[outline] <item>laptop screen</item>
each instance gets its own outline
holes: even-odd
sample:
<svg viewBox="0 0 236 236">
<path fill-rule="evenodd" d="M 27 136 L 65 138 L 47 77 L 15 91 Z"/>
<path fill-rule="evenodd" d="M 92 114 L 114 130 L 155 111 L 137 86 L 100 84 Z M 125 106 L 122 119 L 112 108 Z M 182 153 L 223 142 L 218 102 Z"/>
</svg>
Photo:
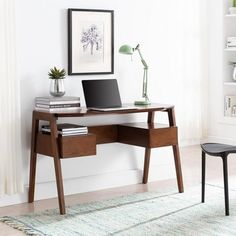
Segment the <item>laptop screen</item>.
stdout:
<svg viewBox="0 0 236 236">
<path fill-rule="evenodd" d="M 104 80 L 82 80 L 82 84 L 85 98 L 86 105 L 87 107 L 98 108 L 110 108 L 121 107 L 122 105 L 119 92 L 117 81 L 116 79 L 106 79 Z"/>
</svg>

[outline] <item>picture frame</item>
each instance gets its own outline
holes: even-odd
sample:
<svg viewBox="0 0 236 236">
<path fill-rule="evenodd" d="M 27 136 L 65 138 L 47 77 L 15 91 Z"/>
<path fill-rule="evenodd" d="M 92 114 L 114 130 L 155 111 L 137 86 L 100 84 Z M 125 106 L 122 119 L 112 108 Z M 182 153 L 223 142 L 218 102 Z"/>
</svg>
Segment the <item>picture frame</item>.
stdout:
<svg viewBox="0 0 236 236">
<path fill-rule="evenodd" d="M 68 9 L 68 75 L 78 75 L 101 74 L 114 74 L 114 10 L 88 9 Z"/>
</svg>

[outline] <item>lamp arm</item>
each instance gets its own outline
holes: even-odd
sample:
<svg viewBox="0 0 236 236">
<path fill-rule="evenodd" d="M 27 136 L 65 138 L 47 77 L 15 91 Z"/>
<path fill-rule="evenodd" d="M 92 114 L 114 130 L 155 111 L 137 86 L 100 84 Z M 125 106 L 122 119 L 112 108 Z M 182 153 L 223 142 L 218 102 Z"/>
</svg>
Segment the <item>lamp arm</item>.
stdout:
<svg viewBox="0 0 236 236">
<path fill-rule="evenodd" d="M 142 55 L 140 50 L 138 46 L 135 48 L 137 50 L 140 56 L 141 60 L 142 63 L 145 69 L 148 69 L 148 66 Z"/>
</svg>

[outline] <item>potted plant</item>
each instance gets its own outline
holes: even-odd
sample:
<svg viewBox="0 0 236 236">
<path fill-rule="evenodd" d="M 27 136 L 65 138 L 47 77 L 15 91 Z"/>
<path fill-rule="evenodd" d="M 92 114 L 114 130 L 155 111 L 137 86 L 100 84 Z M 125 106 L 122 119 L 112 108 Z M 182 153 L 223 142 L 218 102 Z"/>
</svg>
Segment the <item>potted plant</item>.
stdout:
<svg viewBox="0 0 236 236">
<path fill-rule="evenodd" d="M 230 15 L 231 14 L 236 14 L 236 0 L 232 0 L 232 7 L 229 8 Z"/>
<path fill-rule="evenodd" d="M 50 93 L 52 96 L 59 97 L 64 95 L 65 94 L 64 81 L 64 80 L 66 73 L 65 69 L 59 69 L 54 66 L 54 67 L 50 69 L 48 73 L 49 79 L 51 79 Z"/>
</svg>

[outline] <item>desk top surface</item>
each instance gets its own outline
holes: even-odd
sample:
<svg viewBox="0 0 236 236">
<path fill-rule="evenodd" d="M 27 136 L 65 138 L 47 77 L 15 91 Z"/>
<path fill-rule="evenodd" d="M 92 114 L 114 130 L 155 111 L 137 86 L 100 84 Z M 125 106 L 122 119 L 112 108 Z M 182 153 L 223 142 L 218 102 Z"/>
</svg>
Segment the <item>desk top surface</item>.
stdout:
<svg viewBox="0 0 236 236">
<path fill-rule="evenodd" d="M 175 107 L 172 105 L 156 103 L 152 103 L 152 104 L 146 106 L 136 105 L 137 109 L 126 109 L 122 110 L 102 111 L 98 111 L 90 110 L 85 107 L 81 107 L 77 110 L 79 111 L 69 111 L 51 112 L 36 110 L 33 112 L 48 114 L 59 117 L 71 117 L 90 116 L 100 115 L 125 114 L 137 113 L 146 112 L 165 111 L 169 109 L 171 109 Z M 132 104 L 127 104 L 127 103 L 123 105 L 126 105 L 134 107 L 134 105 Z"/>
</svg>

